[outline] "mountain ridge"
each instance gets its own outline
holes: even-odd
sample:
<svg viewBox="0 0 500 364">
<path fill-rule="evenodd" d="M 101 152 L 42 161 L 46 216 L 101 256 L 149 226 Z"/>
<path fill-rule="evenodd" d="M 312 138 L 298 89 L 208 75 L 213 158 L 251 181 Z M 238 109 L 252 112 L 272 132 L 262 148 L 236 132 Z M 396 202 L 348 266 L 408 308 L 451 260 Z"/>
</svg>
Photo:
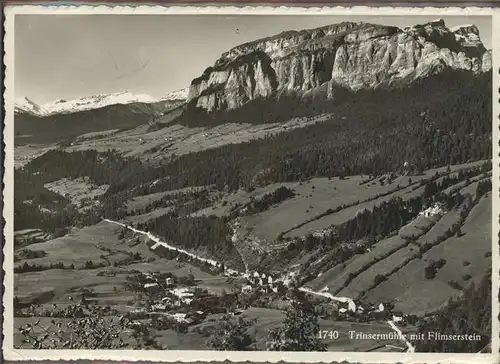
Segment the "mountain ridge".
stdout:
<svg viewBox="0 0 500 364">
<path fill-rule="evenodd" d="M 480 39 L 477 27 L 473 25 L 465 25 L 449 29 L 441 18 L 428 23 L 401 28 L 360 22 L 348 22 L 300 31 L 290 31 L 239 45 L 222 54 L 216 62 L 191 82 L 188 100 L 192 105 L 208 112 L 230 110 L 240 107 L 252 100 L 271 97 L 277 93 L 288 92 L 303 93 L 326 86 L 327 98 L 333 98 L 332 87 L 339 86 L 354 90 L 412 83 L 416 80 L 440 72 L 446 68 L 469 71 L 476 74 L 488 71 L 491 67 L 491 51 L 487 51 Z"/>
<path fill-rule="evenodd" d="M 187 98 L 188 88 L 177 90 L 159 98 L 155 98 L 146 94 L 133 94 L 127 91 L 107 94 L 100 94 L 87 96 L 71 100 L 60 99 L 40 105 L 26 97 L 16 99 L 15 104 L 15 113 L 18 114 L 26 113 L 35 116 L 42 117 L 60 114 L 69 114 L 92 110 L 114 105 L 143 104 L 159 104 L 165 102 L 184 102 Z"/>
</svg>

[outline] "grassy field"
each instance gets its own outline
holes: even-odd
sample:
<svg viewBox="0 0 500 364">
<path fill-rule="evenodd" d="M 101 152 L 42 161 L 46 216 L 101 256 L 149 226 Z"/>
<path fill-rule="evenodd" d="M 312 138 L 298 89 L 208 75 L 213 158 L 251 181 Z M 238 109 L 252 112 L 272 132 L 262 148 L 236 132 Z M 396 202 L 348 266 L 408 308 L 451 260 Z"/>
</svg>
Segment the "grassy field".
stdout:
<svg viewBox="0 0 500 364">
<path fill-rule="evenodd" d="M 235 204 L 243 205 L 249 202 L 251 198 L 257 198 L 276 189 L 281 186 L 294 190 L 296 195 L 292 198 L 275 205 L 264 211 L 240 218 L 239 236 L 249 238 L 246 240 L 261 241 L 265 245 L 270 245 L 282 232 L 287 237 L 303 236 L 310 232 L 327 228 L 332 225 L 344 222 L 363 209 L 369 209 L 395 197 L 400 197 L 405 200 L 423 195 L 425 187 L 418 187 L 419 182 L 434 177 L 436 173 L 453 175 L 458 171 L 481 166 L 485 161 L 471 163 L 451 166 L 448 173 L 447 167 L 432 169 L 417 176 L 400 176 L 394 179 L 392 183 L 380 183 L 380 178 L 389 176 L 381 176 L 375 180 L 369 180 L 369 176 L 351 176 L 342 180 L 338 178 L 314 178 L 305 182 L 273 184 L 251 192 L 241 191 L 227 196 L 219 202 L 210 207 L 199 211 L 192 215 L 209 215 L 213 214 L 219 216 L 227 215 Z M 325 215 L 328 209 L 335 209 L 343 205 L 347 206 L 337 212 Z M 413 185 L 408 187 L 410 180 Z"/>
<path fill-rule="evenodd" d="M 16 145 L 14 149 L 14 164 L 15 168 L 20 168 L 22 167 L 33 159 L 40 156 L 44 154 L 48 151 L 57 147 L 54 145 L 44 145 L 28 144 L 23 145 Z"/>
<path fill-rule="evenodd" d="M 42 287 L 43 302 L 67 302 L 67 298 L 76 290 L 87 288 L 97 293 L 97 301 L 105 303 L 120 303 L 133 300 L 133 294 L 124 290 L 123 285 L 127 276 L 133 271 L 146 272 L 150 271 L 169 272 L 179 276 L 185 276 L 192 273 L 200 287 L 206 288 L 217 292 L 230 291 L 232 286 L 225 277 L 215 277 L 190 264 L 161 258 L 154 254 L 148 247 L 143 236 L 127 233 L 122 239 L 118 238 L 123 228 L 106 222 L 80 229 L 74 229 L 66 236 L 41 243 L 31 244 L 28 248 L 32 251 L 43 251 L 46 255 L 40 258 L 19 260 L 14 264 L 19 267 L 25 263 L 47 266 L 51 264 L 62 263 L 66 266 L 74 263 L 75 269 L 47 269 L 42 271 L 19 273 L 15 274 L 15 295 L 24 301 L 29 302 L 40 296 L 36 287 Z M 92 260 L 95 265 L 104 265 L 96 269 L 82 269 L 88 260 Z M 138 253 L 141 259 L 135 260 L 130 257 Z"/>
<path fill-rule="evenodd" d="M 464 287 L 472 281 L 478 282 L 491 267 L 491 196 L 487 193 L 471 211 L 463 226 L 461 237 L 454 236 L 438 244 L 436 239 L 444 234 L 451 226 L 460 220 L 459 210 L 452 210 L 439 219 L 427 232 L 419 237 L 414 244 L 406 245 L 404 240 L 397 236 L 378 242 L 370 252 L 355 256 L 345 263 L 334 267 L 309 283 L 308 286 L 318 290 L 328 286 L 330 293 L 357 299 L 362 297 L 372 303 L 376 303 L 391 301 L 395 303 L 397 309 L 407 313 L 422 314 L 436 309 L 446 303 L 449 297 L 455 296 L 460 293 L 459 287 Z M 425 279 L 425 269 L 431 262 L 445 259 L 446 263 L 438 272 L 434 279 Z M 419 247 L 427 243 L 436 245 L 419 257 Z M 385 276 L 386 280 L 380 283 L 373 279 L 378 275 Z M 459 286 L 453 287 L 450 281 L 455 281 Z M 400 230 L 408 230 L 407 226 Z"/>
<path fill-rule="evenodd" d="M 360 187 L 360 183 L 368 180 L 368 176 L 352 176 L 342 180 L 335 178 L 315 178 L 303 183 L 286 183 L 269 186 L 265 189 L 257 189 L 250 194 L 242 192 L 227 198 L 228 202 L 225 206 L 218 206 L 201 211 L 207 215 L 213 213 L 220 215 L 227 214 L 230 210 L 233 203 L 237 202 L 243 204 L 249 201 L 251 196 L 256 197 L 280 186 L 284 186 L 295 191 L 296 196 L 273 206 L 269 209 L 256 214 L 241 217 L 241 230 L 252 231 L 253 236 L 268 242 L 273 241 L 281 232 L 292 231 L 288 235 L 299 235 L 316 229 L 315 223 L 318 227 L 329 226 L 328 222 L 322 225 L 323 221 L 334 216 L 340 221 L 350 217 L 364 207 L 357 202 L 397 189 L 397 183 L 408 184 L 408 177 L 400 177 L 391 184 L 367 183 Z M 316 219 L 319 215 L 323 214 L 329 209 L 333 209 L 339 206 L 354 204 L 353 207 L 344 209 L 336 214 L 329 215 L 325 218 Z M 367 206 L 373 206 L 370 202 Z"/>
<path fill-rule="evenodd" d="M 434 244 L 439 237 L 444 235 L 448 229 L 460 221 L 460 209 L 452 209 L 443 215 L 426 233 L 422 235 L 417 239 L 416 243 L 421 246 L 425 244 Z"/>
<path fill-rule="evenodd" d="M 316 279 L 306 284 L 313 289 L 319 290 L 328 287 L 328 292 L 333 294 L 341 291 L 350 275 L 357 275 L 363 272 L 369 267 L 388 255 L 392 252 L 399 250 L 407 244 L 405 240 L 396 235 L 396 236 L 378 242 L 372 247 L 371 251 L 361 255 L 354 256 L 350 261 L 346 262 L 345 266 L 341 271 L 337 266 L 324 273 Z"/>
<path fill-rule="evenodd" d="M 407 313 L 422 314 L 436 309 L 445 304 L 449 298 L 460 294 L 459 290 L 450 286 L 448 281 L 453 280 L 465 287 L 471 281 L 478 282 L 491 267 L 491 195 L 489 194 L 482 198 L 476 206 L 471 211 L 462 228 L 463 235 L 459 237 L 453 236 L 442 243 L 432 248 L 424 254 L 422 259 L 414 259 L 400 270 L 389 276 L 387 280 L 366 294 L 367 299 L 374 302 L 383 301 L 393 301 L 397 309 Z M 434 279 L 425 279 L 425 268 L 431 260 L 436 261 L 440 259 L 445 259 L 446 263 L 437 273 Z M 471 278 L 465 279 L 468 274 Z"/>
<path fill-rule="evenodd" d="M 279 133 L 285 130 L 305 127 L 312 124 L 328 120 L 329 116 L 321 115 L 307 120 L 303 118 L 295 118 L 285 123 L 278 123 L 262 125 L 254 125 L 242 123 L 230 123 L 214 127 L 194 128 L 189 128 L 176 124 L 167 125 L 157 130 L 150 129 L 149 125 L 142 125 L 133 129 L 116 132 L 108 135 L 82 139 L 75 141 L 72 146 L 65 149 L 69 151 L 95 149 L 99 151 L 106 151 L 110 149 L 114 149 L 127 156 L 137 156 L 146 161 L 155 162 L 174 154 L 178 156 L 185 154 L 192 153 L 229 144 L 242 143 Z M 179 110 L 174 110 L 171 115 L 179 114 Z"/>
<path fill-rule="evenodd" d="M 337 295 L 348 297 L 355 299 L 359 299 L 360 295 L 371 288 L 375 284 L 374 279 L 377 275 L 387 275 L 402 264 L 416 256 L 417 249 L 413 246 L 405 246 L 395 252 L 384 259 L 372 265 L 354 278 L 350 284 L 343 288 Z M 376 304 L 381 302 L 372 302 Z"/>
<path fill-rule="evenodd" d="M 142 237 L 133 237 L 129 234 L 126 238 L 120 239 L 119 234 L 121 231 L 121 227 L 103 221 L 97 224 L 79 229 L 74 228 L 65 236 L 44 242 L 29 245 L 29 250 L 36 251 L 42 251 L 46 253 L 44 257 L 32 259 L 23 259 L 16 263 L 16 266 L 26 262 L 30 264 L 47 265 L 51 263 L 62 263 L 66 265 L 74 264 L 76 268 L 80 268 L 86 261 L 91 260 L 95 263 L 105 264 L 116 255 L 123 254 L 130 255 L 138 253 L 145 259 L 151 258 L 156 259 L 156 255 L 150 251 L 144 243 L 138 243 Z"/>
</svg>

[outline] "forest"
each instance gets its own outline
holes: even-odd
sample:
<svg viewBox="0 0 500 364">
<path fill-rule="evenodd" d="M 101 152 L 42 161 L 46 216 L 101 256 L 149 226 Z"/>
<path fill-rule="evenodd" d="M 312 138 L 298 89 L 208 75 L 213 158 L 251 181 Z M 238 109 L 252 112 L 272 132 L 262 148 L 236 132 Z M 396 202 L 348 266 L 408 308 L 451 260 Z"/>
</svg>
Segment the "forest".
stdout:
<svg viewBox="0 0 500 364">
<path fill-rule="evenodd" d="M 241 269 L 244 267 L 241 257 L 230 239 L 231 231 L 225 218 L 219 218 L 214 216 L 202 217 L 181 217 L 177 218 L 170 215 L 165 215 L 144 224 L 138 224 L 139 229 L 153 232 L 167 241 L 174 242 L 176 246 L 182 247 L 191 251 L 197 251 L 202 250 L 207 252 L 209 256 L 225 262 L 231 262 L 234 267 Z"/>
<path fill-rule="evenodd" d="M 165 161 L 163 165 L 152 167 L 133 158 L 122 158 L 112 151 L 102 154 L 91 151 L 68 153 L 60 150 L 49 152 L 31 162 L 25 170 L 54 178 L 87 175 L 98 184 L 106 183 L 112 185 L 106 195 L 122 192 L 143 194 L 192 186 L 215 185 L 220 189 L 226 188 L 230 190 L 286 181 L 297 181 L 319 176 L 328 177 L 360 174 L 377 175 L 387 172 L 400 171 L 406 161 L 410 172 L 415 173 L 431 168 L 483 159 L 491 159 L 491 72 L 477 77 L 456 72 L 435 76 L 405 89 L 360 91 L 354 93 L 343 90 L 341 98 L 319 103 L 333 110 L 330 120 L 303 128 L 283 132 L 267 138 L 239 144 L 233 144 L 180 156 L 172 161 Z M 300 110 L 316 115 L 326 110 L 317 107 L 314 101 L 292 102 L 301 106 Z M 157 179 L 162 180 L 153 187 L 145 187 L 143 183 Z M 282 105 L 273 101 L 277 111 Z"/>
</svg>

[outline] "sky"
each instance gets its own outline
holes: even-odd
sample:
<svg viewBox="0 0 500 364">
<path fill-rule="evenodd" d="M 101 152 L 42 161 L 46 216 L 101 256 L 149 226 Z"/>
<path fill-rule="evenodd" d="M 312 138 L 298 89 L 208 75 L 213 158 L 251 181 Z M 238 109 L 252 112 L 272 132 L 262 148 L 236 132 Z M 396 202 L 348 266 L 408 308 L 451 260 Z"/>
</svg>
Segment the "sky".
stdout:
<svg viewBox="0 0 500 364">
<path fill-rule="evenodd" d="M 309 16 L 240 15 L 236 16 L 209 15 L 15 15 L 15 97 L 27 97 L 36 102 L 42 104 L 62 98 L 68 100 L 93 95 L 126 91 L 137 94 L 148 94 L 154 97 L 160 97 L 176 90 L 188 87 L 192 79 L 197 77 L 224 52 L 237 45 L 288 30 L 297 30 L 313 28 L 345 21 L 361 21 L 403 27 L 443 18 L 448 27 L 464 24 L 475 24 L 479 29 L 481 38 L 487 49 L 491 47 L 491 17 L 477 16 Z"/>
</svg>

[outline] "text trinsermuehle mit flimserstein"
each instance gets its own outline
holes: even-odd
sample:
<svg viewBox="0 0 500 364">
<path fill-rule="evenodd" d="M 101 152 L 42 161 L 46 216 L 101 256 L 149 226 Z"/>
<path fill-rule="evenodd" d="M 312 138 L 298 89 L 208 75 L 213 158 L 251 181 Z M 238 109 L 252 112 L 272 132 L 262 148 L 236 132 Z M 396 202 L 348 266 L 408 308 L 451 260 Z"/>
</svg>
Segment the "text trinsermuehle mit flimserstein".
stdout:
<svg viewBox="0 0 500 364">
<path fill-rule="evenodd" d="M 370 333 L 351 330 L 349 332 L 349 338 L 352 340 L 402 340 L 405 338 L 410 341 L 427 340 L 450 341 L 481 341 L 481 336 L 475 333 L 471 334 L 442 334 L 438 332 L 417 333 L 413 333 L 404 335 L 399 334 L 395 332 L 385 333 Z"/>
</svg>

